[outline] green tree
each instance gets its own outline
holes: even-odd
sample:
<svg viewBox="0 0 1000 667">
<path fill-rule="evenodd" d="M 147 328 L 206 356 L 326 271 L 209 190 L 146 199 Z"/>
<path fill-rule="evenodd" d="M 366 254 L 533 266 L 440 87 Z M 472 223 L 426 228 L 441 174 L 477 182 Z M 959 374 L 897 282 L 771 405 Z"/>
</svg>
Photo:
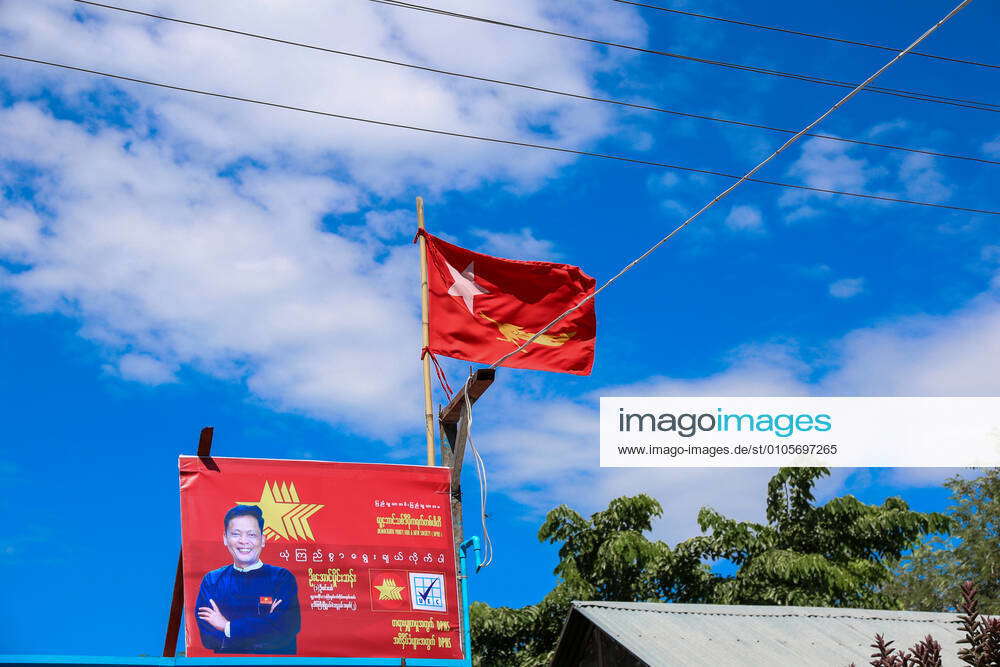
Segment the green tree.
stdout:
<svg viewBox="0 0 1000 667">
<path fill-rule="evenodd" d="M 900 562 L 895 578 L 885 587 L 887 593 L 900 599 L 905 608 L 928 611 L 953 611 L 956 607 L 955 591 L 963 581 L 977 581 L 979 609 L 984 614 L 1000 614 L 1000 469 L 990 468 L 982 471 L 982 475 L 971 480 L 955 476 L 944 484 L 951 492 L 950 516 L 952 520 L 951 535 L 933 535 Z"/>
<path fill-rule="evenodd" d="M 879 505 L 868 505 L 849 495 L 833 499 L 823 505 L 815 505 L 813 491 L 816 480 L 830 473 L 827 468 L 783 468 L 769 481 L 765 524 L 738 522 L 705 507 L 699 514 L 699 526 L 706 534 L 681 543 L 675 550 L 686 550 L 704 560 L 728 560 L 738 568 L 733 575 L 712 577 L 710 600 L 722 604 L 770 604 L 807 606 L 887 608 L 898 607 L 899 603 L 883 589 L 892 576 L 891 565 L 928 533 L 947 531 L 950 522 L 943 514 L 912 512 L 905 501 L 893 496 Z"/>
<path fill-rule="evenodd" d="M 903 500 L 892 497 L 879 506 L 867 505 L 848 495 L 817 506 L 812 492 L 817 479 L 830 473 L 826 468 L 782 468 L 768 483 L 767 523 L 737 522 L 705 507 L 698 516 L 703 535 L 683 541 L 674 548 L 646 537 L 654 519 L 663 513 L 658 502 L 646 495 L 616 499 L 588 520 L 564 505 L 549 512 L 539 532 L 539 540 L 562 544 L 555 572 L 561 578 L 556 587 L 537 604 L 518 609 L 492 608 L 478 601 L 471 607 L 474 655 L 479 666 L 518 665 L 525 667 L 547 664 L 572 600 L 659 601 L 828 606 L 898 606 L 882 589 L 892 574 L 890 567 L 926 533 L 947 530 L 948 520 L 943 515 L 912 512 Z M 705 562 L 725 559 L 737 567 L 732 575 L 714 574 Z"/>
</svg>

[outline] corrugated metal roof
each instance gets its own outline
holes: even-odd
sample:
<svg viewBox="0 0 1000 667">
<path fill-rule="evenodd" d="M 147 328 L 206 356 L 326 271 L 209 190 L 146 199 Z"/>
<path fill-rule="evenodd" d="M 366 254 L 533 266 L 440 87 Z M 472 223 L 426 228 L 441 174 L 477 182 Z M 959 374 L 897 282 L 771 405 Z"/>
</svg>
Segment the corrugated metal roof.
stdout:
<svg viewBox="0 0 1000 667">
<path fill-rule="evenodd" d="M 909 648 L 929 634 L 942 645 L 943 664 L 960 664 L 956 656 L 962 634 L 955 614 L 830 608 L 603 602 L 573 602 L 575 609 L 638 657 L 653 667 L 696 666 L 724 667 L 728 665 L 772 667 L 783 665 L 807 667 L 846 667 L 853 662 L 860 667 L 869 663 L 874 634 L 879 633 L 893 642 L 893 648 Z"/>
</svg>

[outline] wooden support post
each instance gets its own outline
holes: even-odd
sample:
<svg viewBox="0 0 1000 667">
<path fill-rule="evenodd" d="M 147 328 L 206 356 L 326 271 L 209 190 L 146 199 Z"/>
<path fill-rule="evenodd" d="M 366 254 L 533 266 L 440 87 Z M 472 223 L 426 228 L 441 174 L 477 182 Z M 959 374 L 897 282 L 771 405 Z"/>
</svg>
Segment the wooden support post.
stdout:
<svg viewBox="0 0 1000 667">
<path fill-rule="evenodd" d="M 214 434 L 214 427 L 204 427 L 200 434 L 197 455 L 202 458 L 207 458 L 211 456 L 211 450 Z"/>
<path fill-rule="evenodd" d="M 168 620 L 163 651 L 163 657 L 176 657 L 176 647 L 179 635 L 184 602 L 183 589 L 183 553 L 181 549 L 178 556 L 170 610 Z M 211 449 L 214 432 L 214 427 L 204 427 L 200 433 L 197 454 L 209 469 L 218 470 L 217 466 L 211 458 Z"/>
<path fill-rule="evenodd" d="M 451 511 L 455 552 L 457 558 L 464 538 L 462 507 L 461 477 L 469 425 L 466 402 L 471 406 L 478 400 L 495 380 L 495 368 L 480 368 L 470 373 L 470 378 L 445 407 L 439 410 L 439 426 L 441 433 L 441 444 L 442 464 L 448 466 L 451 472 Z M 459 609 L 459 616 L 463 624 L 465 610 Z M 470 647 L 466 646 L 464 650 L 469 651 Z"/>
<path fill-rule="evenodd" d="M 183 609 L 183 561 L 182 552 L 179 552 L 173 590 L 173 594 L 163 650 L 163 657 L 175 657 L 177 643 L 179 635 L 181 618 Z"/>
<path fill-rule="evenodd" d="M 475 403 L 485 392 L 495 379 L 495 368 L 480 368 L 472 372 L 469 380 L 444 408 L 439 411 L 439 425 L 442 436 L 442 462 L 451 469 L 451 485 L 452 491 L 451 510 L 456 552 L 464 538 L 462 510 L 461 476 L 468 433 L 468 419 L 466 413 L 466 395 L 470 405 Z"/>
<path fill-rule="evenodd" d="M 429 343 L 429 302 L 428 269 L 426 243 L 426 238 L 421 234 L 419 238 L 421 291 L 422 331 L 422 365 L 424 396 L 426 446 L 427 466 L 435 465 L 433 422 L 433 409 L 430 372 L 430 361 L 428 349 Z M 420 231 L 425 230 L 423 199 L 417 196 L 416 203 L 418 226 Z"/>
</svg>

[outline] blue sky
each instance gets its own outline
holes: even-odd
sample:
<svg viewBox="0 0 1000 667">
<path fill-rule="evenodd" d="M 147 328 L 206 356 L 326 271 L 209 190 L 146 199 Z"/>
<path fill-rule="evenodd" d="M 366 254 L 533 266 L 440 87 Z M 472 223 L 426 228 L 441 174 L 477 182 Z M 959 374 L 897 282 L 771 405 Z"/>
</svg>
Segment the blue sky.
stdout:
<svg viewBox="0 0 1000 667">
<path fill-rule="evenodd" d="M 714 177 L 368 126 L 184 94 L 4 60 L 0 66 L 0 394 L 4 424 L 1 560 L 8 586 L 0 612 L 0 650 L 9 653 L 103 653 L 111 635 L 117 655 L 159 652 L 179 543 L 176 455 L 194 452 L 200 427 L 215 425 L 217 455 L 420 463 L 423 457 L 414 196 L 426 197 L 428 229 L 467 247 L 500 256 L 570 262 L 603 281 L 728 184 Z M 996 395 L 1000 386 L 1000 240 L 995 216 L 820 195 L 748 183 L 599 297 L 597 360 L 589 378 L 504 370 L 476 413 L 475 436 L 490 468 L 491 531 L 498 551 L 495 566 L 472 580 L 472 596 L 493 604 L 522 605 L 539 599 L 552 585 L 555 549 L 534 540 L 543 512 L 563 502 L 589 514 L 617 495 L 648 492 L 666 506 L 653 534 L 671 542 L 695 534 L 695 513 L 704 504 L 745 520 L 761 518 L 768 470 L 601 470 L 597 464 L 597 397 L 613 393 L 660 395 Z M 785 139 L 779 135 L 394 68 L 55 0 L 0 0 L 1 51 L 184 86 L 382 120 L 743 173 Z M 843 94 L 841 89 L 612 49 L 352 0 L 310 6 L 129 0 L 128 7 L 335 48 L 527 84 L 794 129 L 808 123 Z M 860 81 L 888 59 L 885 52 L 643 10 L 607 0 L 440 3 L 436 6 L 618 42 L 848 81 Z M 978 208 L 997 209 L 996 166 L 808 139 L 771 164 L 762 178 Z M 1000 160 L 996 113 L 862 93 L 819 128 L 825 134 Z M 670 7 L 903 47 L 953 6 L 939 1 L 839 2 L 834 11 L 801 3 L 663 2 Z M 945 470 L 838 470 L 819 488 L 823 498 L 850 492 L 871 503 L 899 493 L 918 509 L 943 509 Z M 1000 104 L 997 70 L 909 56 L 880 81 L 880 85 Z M 975 2 L 920 48 L 931 53 L 995 63 L 996 4 Z M 445 362 L 454 384 L 469 364 Z M 79 623 L 50 620 L 72 608 Z"/>
</svg>

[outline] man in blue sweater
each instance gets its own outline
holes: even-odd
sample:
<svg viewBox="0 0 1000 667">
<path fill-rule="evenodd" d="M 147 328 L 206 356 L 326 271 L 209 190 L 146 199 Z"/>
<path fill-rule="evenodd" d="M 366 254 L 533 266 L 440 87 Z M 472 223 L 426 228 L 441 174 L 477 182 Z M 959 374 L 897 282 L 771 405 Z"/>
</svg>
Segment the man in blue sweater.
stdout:
<svg viewBox="0 0 1000 667">
<path fill-rule="evenodd" d="M 236 505 L 225 515 L 223 540 L 233 559 L 233 563 L 207 573 L 202 580 L 196 604 L 199 630 L 203 646 L 218 653 L 231 654 L 249 654 L 296 655 L 296 636 L 300 629 L 301 619 L 295 578 L 287 569 L 265 564 L 259 558 L 265 545 L 263 513 L 259 507 L 250 505 Z"/>
</svg>

